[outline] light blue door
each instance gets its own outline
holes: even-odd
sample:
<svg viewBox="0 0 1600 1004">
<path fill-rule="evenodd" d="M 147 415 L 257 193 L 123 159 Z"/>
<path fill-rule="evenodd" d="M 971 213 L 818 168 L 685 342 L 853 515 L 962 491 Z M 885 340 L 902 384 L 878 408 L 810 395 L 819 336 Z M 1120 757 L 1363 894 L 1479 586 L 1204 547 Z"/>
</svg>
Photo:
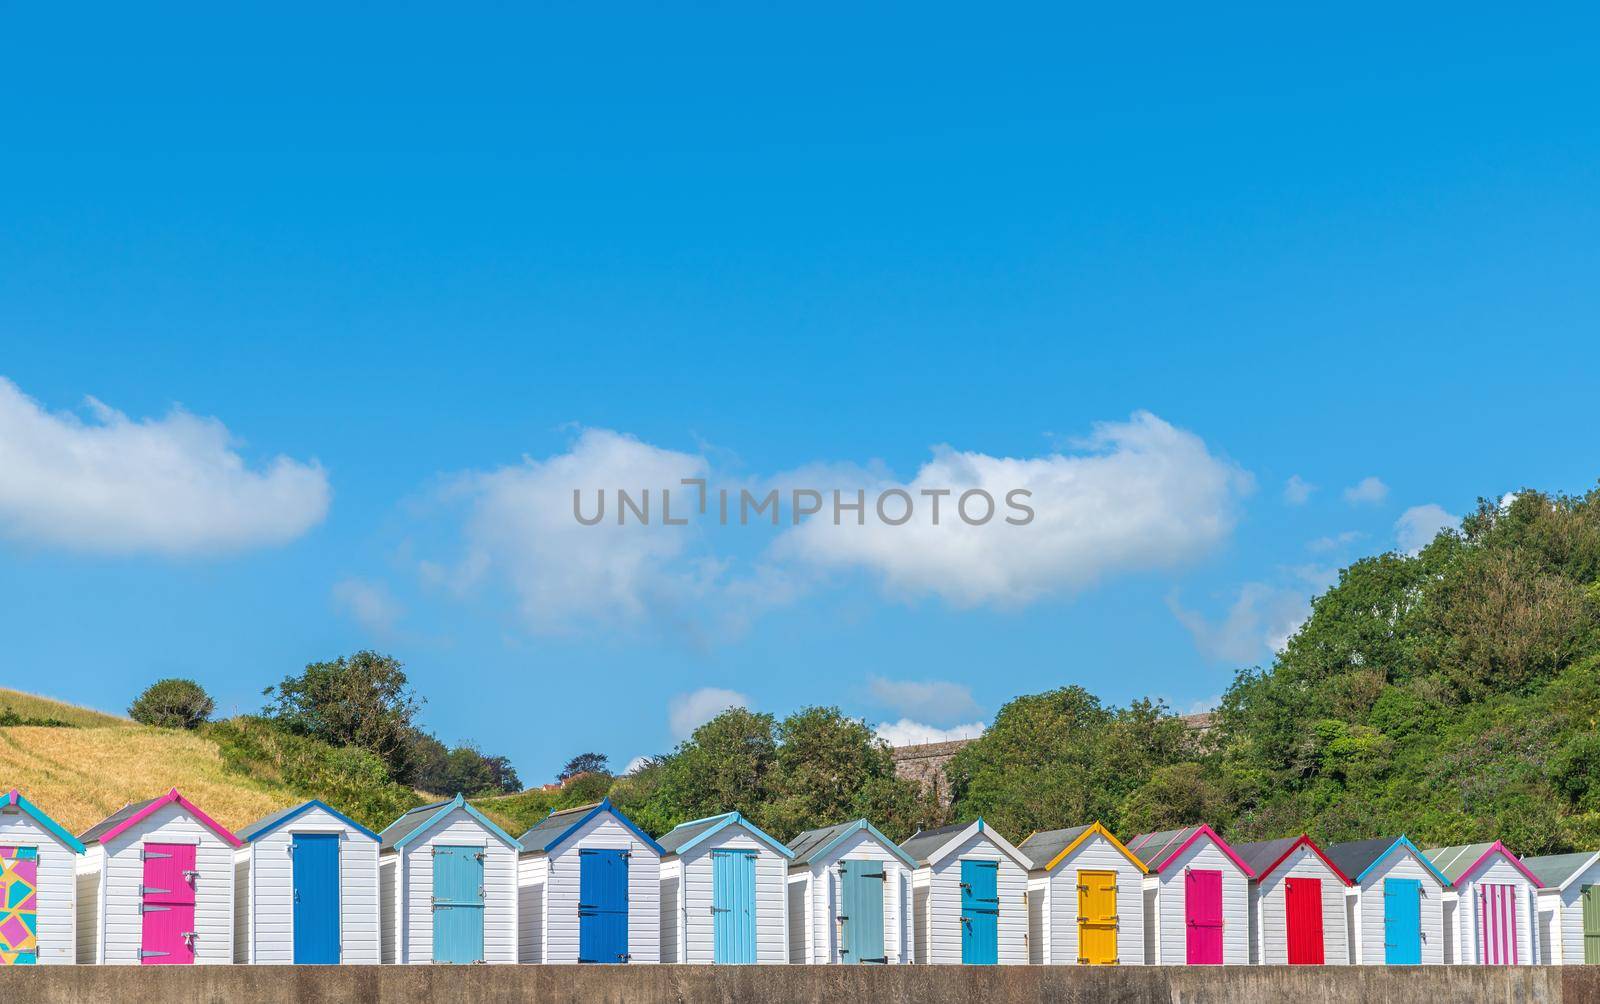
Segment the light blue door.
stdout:
<svg viewBox="0 0 1600 1004">
<path fill-rule="evenodd" d="M 484 847 L 435 845 L 433 849 L 433 961 L 441 963 L 469 963 L 482 961 L 484 954 Z"/>
<path fill-rule="evenodd" d="M 1395 965 L 1421 965 L 1421 929 L 1420 916 L 1421 882 L 1417 879 L 1384 879 L 1384 900 L 1385 963 Z"/>
<path fill-rule="evenodd" d="M 341 961 L 340 932 L 339 834 L 319 833 L 295 833 L 292 838 L 293 906 L 293 955 L 295 964 L 337 964 Z"/>
<path fill-rule="evenodd" d="M 877 861 L 846 860 L 840 863 L 841 896 L 840 922 L 842 929 L 840 961 L 844 963 L 887 963 L 884 948 L 884 891 L 886 876 L 884 863 Z"/>
<path fill-rule="evenodd" d="M 579 853 L 580 869 L 580 887 L 578 908 L 579 928 L 579 945 L 578 962 L 583 963 L 624 963 L 629 961 L 628 924 L 628 851 L 619 849 L 582 848 Z"/>
<path fill-rule="evenodd" d="M 716 849 L 711 851 L 713 874 L 712 909 L 713 913 L 714 964 L 753 964 L 756 960 L 756 936 L 755 919 L 756 897 L 756 853 L 752 851 Z"/>
<path fill-rule="evenodd" d="M 962 964 L 991 965 L 998 963 L 998 927 L 999 899 L 997 889 L 998 861 L 961 860 L 961 893 Z"/>
</svg>

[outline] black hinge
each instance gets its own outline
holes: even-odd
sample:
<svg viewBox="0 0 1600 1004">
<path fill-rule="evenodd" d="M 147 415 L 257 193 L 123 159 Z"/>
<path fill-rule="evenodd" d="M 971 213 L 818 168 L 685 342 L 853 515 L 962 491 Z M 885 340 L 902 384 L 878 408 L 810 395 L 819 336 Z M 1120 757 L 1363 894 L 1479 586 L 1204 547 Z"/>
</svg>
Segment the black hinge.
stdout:
<svg viewBox="0 0 1600 1004">
<path fill-rule="evenodd" d="M 886 873 L 882 872 L 876 873 L 861 873 L 860 877 L 871 879 L 886 880 Z"/>
<path fill-rule="evenodd" d="M 887 957 L 881 957 L 877 958 L 864 958 L 859 961 L 863 963 L 870 963 L 887 964 L 888 960 Z"/>
</svg>

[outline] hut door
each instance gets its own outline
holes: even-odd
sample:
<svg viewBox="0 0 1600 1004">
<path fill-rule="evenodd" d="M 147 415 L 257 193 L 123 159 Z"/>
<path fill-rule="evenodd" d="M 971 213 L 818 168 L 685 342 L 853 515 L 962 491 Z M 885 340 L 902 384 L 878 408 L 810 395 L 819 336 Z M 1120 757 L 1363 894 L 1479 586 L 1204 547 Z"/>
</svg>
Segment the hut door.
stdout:
<svg viewBox="0 0 1600 1004">
<path fill-rule="evenodd" d="M 1417 879 L 1384 879 L 1384 907 L 1385 963 L 1397 965 L 1417 965 L 1421 963 L 1421 921 L 1420 916 L 1421 882 Z"/>
<path fill-rule="evenodd" d="M 578 911 L 579 937 L 578 962 L 583 963 L 625 963 L 629 961 L 628 918 L 628 851 L 620 849 L 579 848 L 580 884 Z"/>
<path fill-rule="evenodd" d="M 1191 869 L 1185 873 L 1186 963 L 1192 965 L 1223 964 L 1223 929 L 1222 874 L 1219 870 Z"/>
<path fill-rule="evenodd" d="M 339 857 L 340 835 L 335 833 L 294 833 L 292 839 L 293 922 L 293 957 L 296 964 L 338 964 L 341 959 L 340 930 L 340 876 Z"/>
<path fill-rule="evenodd" d="M 37 963 L 37 909 L 38 849 L 34 847 L 0 846 L 0 965 L 31 965 Z"/>
<path fill-rule="evenodd" d="M 756 962 L 755 902 L 756 854 L 751 850 L 715 849 L 711 851 L 713 870 L 712 906 L 714 945 L 713 962 L 717 964 L 752 964 Z"/>
<path fill-rule="evenodd" d="M 146 965 L 194 964 L 196 936 L 195 921 L 196 845 L 145 843 L 142 848 L 141 925 L 140 963 Z"/>
<path fill-rule="evenodd" d="M 1497 965 L 1519 965 L 1517 887 L 1509 884 L 1481 883 L 1477 889 L 1479 957 L 1480 964 Z"/>
<path fill-rule="evenodd" d="M 1324 938 L 1321 879 L 1311 878 L 1291 878 L 1286 879 L 1285 901 L 1288 963 L 1292 965 L 1324 965 Z"/>
<path fill-rule="evenodd" d="M 998 926 L 999 900 L 997 888 L 999 862 L 987 860 L 961 860 L 961 884 L 962 964 L 998 964 Z"/>
<path fill-rule="evenodd" d="M 1079 965 L 1117 964 L 1117 940 L 1118 922 L 1116 898 L 1117 876 L 1114 871 L 1097 871 L 1081 870 L 1077 873 L 1078 897 Z"/>
<path fill-rule="evenodd" d="M 484 961 L 484 919 L 485 907 L 484 870 L 485 847 L 433 845 L 433 961 L 441 963 L 470 963 Z"/>
<path fill-rule="evenodd" d="M 1594 885 L 1582 886 L 1581 901 L 1583 941 L 1583 964 L 1600 964 L 1600 886 Z"/>
<path fill-rule="evenodd" d="M 842 929 L 840 961 L 844 963 L 868 963 L 887 964 L 884 942 L 884 895 L 886 880 L 885 863 L 878 861 L 847 860 L 840 862 L 841 913 L 838 919 Z"/>
</svg>

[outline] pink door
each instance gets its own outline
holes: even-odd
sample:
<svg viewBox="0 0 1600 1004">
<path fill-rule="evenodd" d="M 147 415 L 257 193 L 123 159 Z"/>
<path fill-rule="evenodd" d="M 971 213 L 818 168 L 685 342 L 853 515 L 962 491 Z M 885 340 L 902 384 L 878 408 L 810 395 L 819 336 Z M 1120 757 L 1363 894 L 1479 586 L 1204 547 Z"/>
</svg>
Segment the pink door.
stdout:
<svg viewBox="0 0 1600 1004">
<path fill-rule="evenodd" d="M 146 965 L 193 964 L 195 952 L 195 845 L 148 843 L 143 846 L 142 925 L 140 961 Z"/>
<path fill-rule="evenodd" d="M 1483 883 L 1478 889 L 1480 961 L 1485 965 L 1519 965 L 1518 925 L 1516 885 Z"/>
<path fill-rule="evenodd" d="M 1190 869 L 1185 874 L 1186 949 L 1186 963 L 1193 965 L 1221 965 L 1223 961 L 1222 873 L 1218 870 Z"/>
</svg>

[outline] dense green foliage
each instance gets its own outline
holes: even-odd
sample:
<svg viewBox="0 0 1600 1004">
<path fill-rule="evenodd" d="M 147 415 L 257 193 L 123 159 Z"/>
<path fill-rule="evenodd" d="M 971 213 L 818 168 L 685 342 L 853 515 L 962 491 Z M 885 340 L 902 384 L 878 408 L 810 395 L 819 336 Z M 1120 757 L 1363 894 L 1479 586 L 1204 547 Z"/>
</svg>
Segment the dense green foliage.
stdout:
<svg viewBox="0 0 1600 1004">
<path fill-rule="evenodd" d="M 40 717 L 21 714 L 9 705 L 0 706 L 0 727 L 22 726 L 72 728 L 76 727 L 70 722 L 54 717 Z"/>
<path fill-rule="evenodd" d="M 198 683 L 187 679 L 168 678 L 157 681 L 147 688 L 129 707 L 129 715 L 133 720 L 142 724 L 165 728 L 194 729 L 207 720 L 215 708 L 213 700 Z"/>
<path fill-rule="evenodd" d="M 1255 839 L 1307 832 L 1326 842 L 1405 832 L 1426 845 L 1498 838 L 1523 854 L 1600 847 L 1600 496 L 1598 490 L 1580 498 L 1523 492 L 1505 506 L 1485 499 L 1457 533 L 1442 533 L 1416 557 L 1391 553 L 1359 560 L 1342 573 L 1270 668 L 1241 671 L 1225 696 L 1213 731 L 1203 736 L 1181 735 L 1157 705 L 1106 708 L 1077 687 L 1019 698 L 1002 709 L 988 733 L 959 754 L 949 770 L 958 818 L 983 817 L 1012 835 L 1099 819 L 1124 834 L 1206 820 L 1236 839 Z"/>
</svg>

